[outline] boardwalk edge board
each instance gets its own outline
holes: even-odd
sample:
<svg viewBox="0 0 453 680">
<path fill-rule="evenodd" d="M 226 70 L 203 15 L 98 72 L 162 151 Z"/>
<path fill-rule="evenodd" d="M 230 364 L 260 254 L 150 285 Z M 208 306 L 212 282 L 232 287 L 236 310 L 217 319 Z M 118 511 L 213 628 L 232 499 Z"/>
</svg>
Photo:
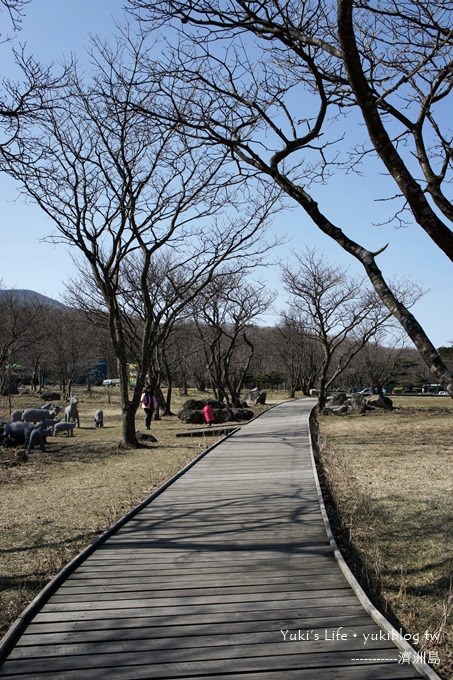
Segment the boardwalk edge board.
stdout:
<svg viewBox="0 0 453 680">
<path fill-rule="evenodd" d="M 36 596 L 22 612 L 0 641 L 0 671 L 2 665 L 32 619 L 66 579 L 101 545 L 125 524 L 162 493 L 209 453 L 234 434 L 240 428 L 236 428 L 202 452 L 142 501 L 115 522 L 79 553 L 56 574 Z M 269 410 L 268 409 L 255 416 L 253 420 Z"/>
<path fill-rule="evenodd" d="M 379 627 L 386 633 L 399 650 L 410 654 L 412 658 L 417 658 L 417 651 L 400 634 L 378 609 L 373 604 L 359 583 L 346 562 L 335 540 L 330 523 L 325 505 L 317 470 L 314 454 L 311 427 L 309 427 L 309 446 L 311 459 L 321 512 L 329 541 L 334 553 L 335 558 L 341 570 L 356 596 L 365 610 Z M 429 680 L 441 680 L 440 676 L 428 665 L 412 660 L 411 665 L 417 672 L 420 676 Z M 309 420 L 311 421 L 313 409 L 309 416 Z"/>
</svg>

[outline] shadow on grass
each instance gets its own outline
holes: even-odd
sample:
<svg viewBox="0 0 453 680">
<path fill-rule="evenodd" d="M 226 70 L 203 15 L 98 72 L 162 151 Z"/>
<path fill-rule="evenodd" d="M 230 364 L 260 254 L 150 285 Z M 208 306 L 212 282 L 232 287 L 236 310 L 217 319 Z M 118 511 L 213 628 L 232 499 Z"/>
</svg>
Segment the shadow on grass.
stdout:
<svg viewBox="0 0 453 680">
<path fill-rule="evenodd" d="M 32 550 L 49 549 L 59 549 L 76 544 L 87 544 L 99 535 L 100 531 L 88 531 L 60 541 L 39 543 L 39 542 L 24 546 L 7 548 L 0 548 L 0 554 L 10 554 L 27 552 Z"/>
</svg>

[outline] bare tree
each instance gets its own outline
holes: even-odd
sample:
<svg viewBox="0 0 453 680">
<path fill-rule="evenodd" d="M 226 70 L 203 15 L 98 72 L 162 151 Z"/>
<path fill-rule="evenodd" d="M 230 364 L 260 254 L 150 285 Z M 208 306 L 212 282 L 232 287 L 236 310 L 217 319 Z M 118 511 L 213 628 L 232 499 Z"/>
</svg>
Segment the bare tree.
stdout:
<svg viewBox="0 0 453 680">
<path fill-rule="evenodd" d="M 400 222 L 406 210 L 448 258 L 453 258 L 452 208 L 445 189 L 451 180 L 451 131 L 448 127 L 447 99 L 451 94 L 452 6 L 443 0 L 434 5 L 426 0 L 391 2 L 356 2 L 341 0 L 337 7 L 328 0 L 294 3 L 271 0 L 265 3 L 211 0 L 128 0 L 131 7 L 145 25 L 168 25 L 180 34 L 180 43 L 171 50 L 166 68 L 174 75 L 167 85 L 174 95 L 168 117 L 185 125 L 196 137 L 227 148 L 245 172 L 255 176 L 257 172 L 279 187 L 306 212 L 319 229 L 360 262 L 379 297 L 411 338 L 430 370 L 453 393 L 452 375 L 419 323 L 385 278 L 376 261 L 383 247 L 375 252 L 348 236 L 346 229 L 334 222 L 316 199 L 315 183 L 328 181 L 330 174 L 340 168 L 356 171 L 371 153 L 377 153 L 397 186 L 395 221 Z M 343 141 L 342 116 L 355 119 L 357 111 L 363 116 L 369 136 L 349 149 Z M 195 83 L 199 87 L 196 98 L 193 93 Z"/>
<path fill-rule="evenodd" d="M 53 222 L 57 230 L 54 240 L 75 247 L 81 255 L 84 283 L 79 289 L 79 298 L 92 299 L 106 315 L 118 365 L 123 422 L 121 446 L 137 446 L 135 419 L 141 392 L 153 358 L 153 349 L 162 338 L 161 325 L 165 319 L 176 318 L 182 309 L 209 281 L 221 263 L 248 256 L 251 242 L 255 253 L 264 252 L 267 245 L 257 238 L 274 206 L 275 196 L 270 196 L 266 206 L 255 206 L 252 197 L 241 192 L 232 179 L 222 174 L 223 160 L 211 155 L 200 141 L 188 140 L 173 126 L 143 117 L 139 110 L 150 93 L 140 88 L 144 81 L 155 90 L 155 101 L 159 96 L 159 82 L 139 69 L 146 62 L 142 43 L 135 45 L 125 34 L 112 49 L 96 41 L 91 54 L 96 66 L 94 78 L 88 83 L 73 68 L 70 82 L 55 107 L 54 101 L 39 122 L 15 139 L 19 157 L 8 169 L 22 183 L 25 193 L 36 201 Z M 130 395 L 128 383 L 128 364 L 132 359 L 137 365 L 137 381 Z M 159 266 L 166 262 L 172 264 L 165 270 L 161 284 Z M 163 285 L 165 289 L 164 303 L 159 301 Z M 89 289 L 90 277 L 95 288 Z"/>
<path fill-rule="evenodd" d="M 52 369 L 58 380 L 62 391 L 65 397 L 70 397 L 74 381 L 81 378 L 90 386 L 90 371 L 93 367 L 99 351 L 99 334 L 96 330 L 78 310 L 69 309 L 53 315 L 51 337 L 45 349 L 47 364 Z"/>
<path fill-rule="evenodd" d="M 451 50 L 453 42 L 451 29 L 452 7 L 441 1 L 435 9 L 430 2 L 404 0 L 382 6 L 377 3 L 359 2 L 355 8 L 353 0 L 338 0 L 338 36 L 345 68 L 354 97 L 362 112 L 371 143 L 398 187 L 416 221 L 443 252 L 453 261 L 453 237 L 451 229 L 443 219 L 453 221 L 453 206 L 443 190 L 451 169 L 451 130 L 443 126 L 441 109 L 451 92 L 452 55 Z M 401 154 L 404 139 L 414 155 L 423 179 L 424 187 Z M 442 217 L 438 216 L 426 196 L 431 198 Z M 386 124 L 386 117 L 391 119 L 393 126 Z"/>
<path fill-rule="evenodd" d="M 48 325 L 44 322 L 48 316 L 48 308 L 37 300 L 21 298 L 20 294 L 13 290 L 0 290 L 0 316 L 2 320 L 0 327 L 0 381 L 2 393 L 9 395 L 11 371 L 14 364 L 23 358 L 25 351 L 30 354 L 36 349 L 42 339 L 48 336 Z"/>
<path fill-rule="evenodd" d="M 323 359 L 320 355 L 318 343 L 314 341 L 307 329 L 305 319 L 299 310 L 293 309 L 283 315 L 277 327 L 278 335 L 278 352 L 287 374 L 289 383 L 289 393 L 291 397 L 295 396 L 296 390 L 302 390 L 303 394 L 308 395 L 311 389 L 316 386 Z"/>
<path fill-rule="evenodd" d="M 0 0 L 0 19 L 2 19 L 2 15 L 6 12 L 8 16 L 11 25 L 15 31 L 19 30 L 24 12 L 25 7 L 31 0 Z M 4 37 L 0 31 L 0 43 L 8 40 L 8 37 Z"/>
<path fill-rule="evenodd" d="M 27 53 L 24 47 L 12 47 L 13 62 L 20 76 L 20 80 L 5 77 L 0 79 L 0 171 L 6 170 L 13 161 L 17 153 L 15 142 L 22 122 L 37 121 L 44 110 L 48 107 L 51 95 L 64 85 L 66 76 L 66 68 L 57 74 L 53 66 L 44 66 Z M 9 22 L 14 32 L 19 32 L 26 5 L 31 0 L 0 0 L 0 21 L 3 14 L 7 15 Z M 0 45 L 11 41 L 12 37 L 7 34 L 0 32 Z"/>
<path fill-rule="evenodd" d="M 251 322 L 266 310 L 272 302 L 272 294 L 266 293 L 262 286 L 254 286 L 233 272 L 229 271 L 217 276 L 194 302 L 193 309 L 194 318 L 202 343 L 213 388 L 217 399 L 228 402 L 237 407 L 241 405 L 240 395 L 254 352 L 254 346 L 250 331 Z"/>
<path fill-rule="evenodd" d="M 351 363 L 354 358 L 371 339 L 388 324 L 392 316 L 373 291 L 364 286 L 363 281 L 358 281 L 349 277 L 345 268 L 331 265 L 321 256 L 313 251 L 308 251 L 303 257 L 299 256 L 295 268 L 285 267 L 283 271 L 283 280 L 287 290 L 291 295 L 291 303 L 300 313 L 305 322 L 307 334 L 319 343 L 323 351 L 323 356 L 318 376 L 319 402 L 320 409 L 324 409 L 329 388 Z"/>
<path fill-rule="evenodd" d="M 385 386 L 395 378 L 397 364 L 403 355 L 405 349 L 400 337 L 395 337 L 390 344 L 387 336 L 385 345 L 379 342 L 379 334 L 377 334 L 373 340 L 367 343 L 364 347 L 361 353 L 360 358 L 364 361 L 365 373 L 368 379 L 368 384 L 372 387 L 374 394 L 382 394 Z"/>
<path fill-rule="evenodd" d="M 204 356 L 201 344 L 193 322 L 184 319 L 175 321 L 165 342 L 158 347 L 161 358 L 160 363 L 164 370 L 163 380 L 166 384 L 165 406 L 163 415 L 172 415 L 171 407 L 172 393 L 174 385 L 179 385 L 180 394 L 188 397 L 189 380 L 194 378 L 197 373 L 197 366 L 199 362 L 199 358 Z M 204 372 L 205 366 L 202 362 Z"/>
</svg>

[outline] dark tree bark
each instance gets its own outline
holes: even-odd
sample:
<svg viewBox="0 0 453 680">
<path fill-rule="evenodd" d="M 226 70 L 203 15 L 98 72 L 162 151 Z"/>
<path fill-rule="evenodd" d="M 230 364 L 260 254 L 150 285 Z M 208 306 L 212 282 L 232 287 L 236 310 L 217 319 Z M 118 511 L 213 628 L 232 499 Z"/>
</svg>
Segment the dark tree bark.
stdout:
<svg viewBox="0 0 453 680">
<path fill-rule="evenodd" d="M 353 18 L 353 0 L 338 0 L 338 33 L 349 81 L 356 100 L 362 112 L 372 144 L 390 174 L 394 179 L 405 198 L 417 222 L 433 241 L 449 258 L 453 261 L 453 232 L 436 214 L 427 201 L 424 191 L 409 170 L 391 139 L 384 125 L 378 101 L 378 94 L 372 87 L 364 74 L 356 40 Z M 450 203 L 442 199 L 438 192 L 433 192 L 439 208 L 445 207 L 451 220 L 453 216 Z M 407 120 L 405 125 L 412 132 L 418 132 L 419 127 Z M 439 190 L 439 182 L 433 183 Z M 426 51 L 425 58 L 429 58 Z"/>
</svg>

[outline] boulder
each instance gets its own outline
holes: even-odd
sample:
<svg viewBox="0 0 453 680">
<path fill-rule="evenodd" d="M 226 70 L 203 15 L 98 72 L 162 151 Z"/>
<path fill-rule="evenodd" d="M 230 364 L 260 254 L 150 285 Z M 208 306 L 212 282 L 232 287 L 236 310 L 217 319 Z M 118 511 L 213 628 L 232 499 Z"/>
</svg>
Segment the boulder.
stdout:
<svg viewBox="0 0 453 680">
<path fill-rule="evenodd" d="M 334 413 L 333 409 L 328 407 L 324 407 L 324 408 L 322 411 L 322 416 L 327 416 L 334 415 Z"/>
<path fill-rule="evenodd" d="M 203 403 L 203 407 L 205 404 L 209 404 L 214 409 L 224 409 L 228 408 L 226 404 L 223 402 L 218 401 L 213 399 L 211 399 L 204 402 Z"/>
<path fill-rule="evenodd" d="M 140 431 L 136 431 L 136 437 L 138 441 L 142 441 L 146 442 L 157 443 L 157 441 L 156 437 L 149 432 L 145 433 L 143 433 Z"/>
<path fill-rule="evenodd" d="M 244 407 L 240 408 L 231 408 L 224 403 L 215 400 L 199 401 L 191 399 L 185 402 L 182 409 L 178 414 L 178 418 L 182 421 L 188 424 L 205 424 L 202 408 L 207 403 L 213 407 L 214 415 L 214 424 L 222 424 L 231 421 L 242 421 L 249 420 L 254 417 L 254 413 L 249 409 Z"/>
<path fill-rule="evenodd" d="M 61 393 L 59 392 L 47 391 L 48 392 L 43 392 L 40 396 L 43 401 L 48 402 L 57 401 L 61 401 Z"/>
<path fill-rule="evenodd" d="M 232 419 L 232 413 L 231 409 L 224 406 L 223 408 L 218 409 L 214 409 L 214 424 L 224 423 Z"/>
<path fill-rule="evenodd" d="M 231 419 L 235 421 L 244 421 L 249 420 L 254 417 L 254 413 L 250 409 L 242 408 L 235 408 L 230 411 L 232 411 L 231 415 Z"/>
<path fill-rule="evenodd" d="M 343 414 L 348 413 L 350 409 L 349 408 L 347 404 L 343 404 L 338 406 L 337 406 L 332 409 L 335 414 Z"/>
<path fill-rule="evenodd" d="M 393 410 L 393 403 L 391 399 L 383 395 L 376 395 L 368 399 L 367 403 L 369 407 L 381 408 L 385 410 Z"/>
<path fill-rule="evenodd" d="M 184 408 L 178 413 L 178 417 L 182 422 L 190 424 L 204 424 L 204 419 L 203 414 L 201 410 L 191 410 Z"/>
<path fill-rule="evenodd" d="M 342 415 L 346 414 L 350 412 L 350 408 L 345 404 L 342 405 L 333 407 L 325 407 L 322 412 L 323 417 L 324 416 L 331 415 Z"/>
<path fill-rule="evenodd" d="M 189 399 L 184 402 L 182 411 L 187 411 L 202 410 L 206 402 L 201 400 Z"/>
<path fill-rule="evenodd" d="M 333 395 L 330 400 L 330 404 L 335 406 L 339 405 L 343 405 L 346 401 L 347 400 L 347 396 L 346 392 L 341 391 Z"/>
<path fill-rule="evenodd" d="M 362 413 L 364 413 L 366 409 L 366 404 L 365 400 L 364 395 L 357 393 L 353 393 L 349 399 L 352 411 Z"/>
</svg>

